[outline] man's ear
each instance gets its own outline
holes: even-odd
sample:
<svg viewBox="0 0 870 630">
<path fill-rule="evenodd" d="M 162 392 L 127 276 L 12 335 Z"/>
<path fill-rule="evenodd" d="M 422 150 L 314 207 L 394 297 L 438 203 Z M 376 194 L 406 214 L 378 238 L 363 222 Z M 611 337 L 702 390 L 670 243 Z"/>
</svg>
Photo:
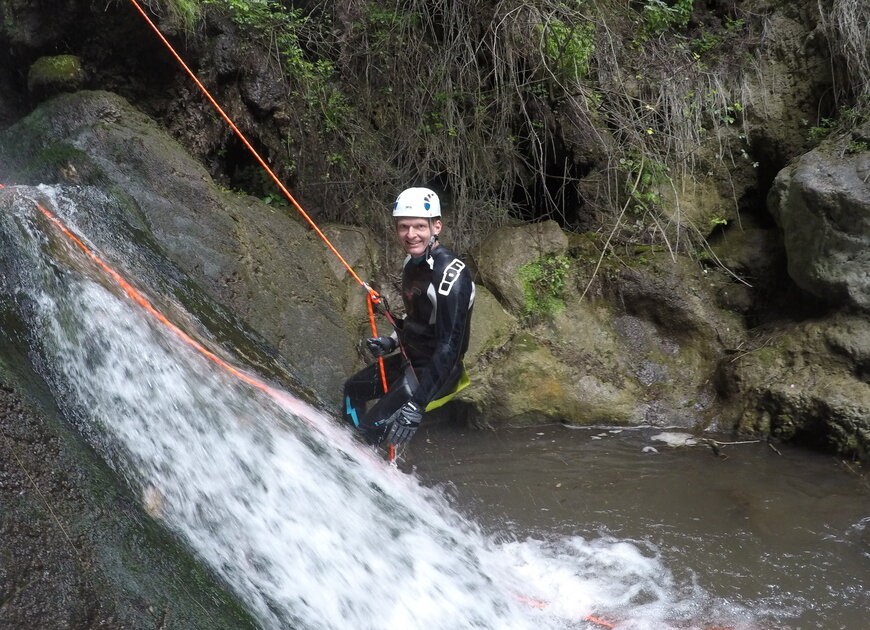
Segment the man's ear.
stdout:
<svg viewBox="0 0 870 630">
<path fill-rule="evenodd" d="M 437 235 L 441 232 L 443 225 L 441 219 L 437 219 L 432 222 L 432 230 L 433 234 Z"/>
</svg>

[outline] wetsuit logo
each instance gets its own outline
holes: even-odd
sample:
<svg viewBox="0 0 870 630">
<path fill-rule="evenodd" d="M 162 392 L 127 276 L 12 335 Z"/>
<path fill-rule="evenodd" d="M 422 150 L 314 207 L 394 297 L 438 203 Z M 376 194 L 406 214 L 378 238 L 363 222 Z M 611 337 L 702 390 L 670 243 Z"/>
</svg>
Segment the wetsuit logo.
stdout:
<svg viewBox="0 0 870 630">
<path fill-rule="evenodd" d="M 454 259 L 447 267 L 444 272 L 438 288 L 438 293 L 445 296 L 449 295 L 453 287 L 461 272 L 465 267 L 464 263 L 458 259 Z"/>
</svg>

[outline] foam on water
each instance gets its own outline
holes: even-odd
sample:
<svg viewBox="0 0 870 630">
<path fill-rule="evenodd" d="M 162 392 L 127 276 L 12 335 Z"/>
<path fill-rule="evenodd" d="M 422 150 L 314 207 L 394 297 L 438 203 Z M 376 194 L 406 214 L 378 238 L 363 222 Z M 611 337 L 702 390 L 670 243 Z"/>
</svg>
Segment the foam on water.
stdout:
<svg viewBox="0 0 870 630">
<path fill-rule="evenodd" d="M 337 422 L 285 392 L 259 390 L 211 362 L 126 296 L 103 272 L 72 246 L 59 254 L 60 235 L 46 235 L 49 226 L 38 223 L 32 202 L 16 195 L 14 204 L 0 198 L 0 243 L 14 250 L 0 253 L 0 258 L 16 268 L 6 279 L 26 320 L 40 364 L 62 407 L 110 463 L 141 494 L 150 512 L 174 532 L 233 589 L 265 628 L 358 629 L 589 628 L 583 617 L 602 612 L 619 617 L 620 628 L 668 628 L 675 618 L 685 629 L 698 612 L 709 612 L 708 597 L 691 584 L 677 584 L 652 549 L 642 543 L 604 538 L 591 541 L 579 538 L 498 542 L 482 534 L 472 521 L 454 511 L 442 495 L 380 461 Z M 76 209 L 50 189 L 41 189 L 64 213 L 63 220 L 82 236 L 86 231 L 74 226 Z"/>
</svg>

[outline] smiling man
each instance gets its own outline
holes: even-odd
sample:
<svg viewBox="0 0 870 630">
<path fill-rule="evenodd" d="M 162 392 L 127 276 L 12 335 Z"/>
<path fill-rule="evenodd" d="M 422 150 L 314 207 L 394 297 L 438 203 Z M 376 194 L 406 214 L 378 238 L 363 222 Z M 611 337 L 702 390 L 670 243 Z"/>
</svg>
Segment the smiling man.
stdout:
<svg viewBox="0 0 870 630">
<path fill-rule="evenodd" d="M 450 250 L 438 241 L 442 226 L 440 200 L 435 192 L 426 188 L 408 188 L 399 195 L 394 205 L 393 215 L 397 239 L 407 255 L 403 266 L 402 289 L 405 317 L 397 322 L 398 331 L 391 336 L 366 339 L 366 344 L 374 357 L 383 357 L 389 388 L 385 396 L 377 362 L 372 363 L 347 381 L 344 388 L 344 418 L 362 431 L 371 443 L 403 444 L 410 440 L 422 421 L 424 413 L 440 406 L 468 384 L 462 360 L 468 345 L 471 317 L 475 288 L 465 264 Z M 368 401 L 379 399 L 370 411 L 366 409 Z"/>
</svg>

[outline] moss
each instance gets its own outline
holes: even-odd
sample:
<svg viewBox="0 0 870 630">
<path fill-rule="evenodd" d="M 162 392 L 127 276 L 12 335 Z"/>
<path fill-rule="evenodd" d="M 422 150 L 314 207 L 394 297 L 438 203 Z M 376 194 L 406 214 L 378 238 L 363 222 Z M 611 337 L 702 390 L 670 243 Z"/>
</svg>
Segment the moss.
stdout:
<svg viewBox="0 0 870 630">
<path fill-rule="evenodd" d="M 755 361 L 759 365 L 766 368 L 774 367 L 774 366 L 779 365 L 781 358 L 781 353 L 778 348 L 771 346 L 765 346 L 752 351 L 749 354 Z"/>
<path fill-rule="evenodd" d="M 60 142 L 50 145 L 34 156 L 25 164 L 22 173 L 24 180 L 29 182 L 60 181 L 78 184 L 104 183 L 106 180 L 101 170 L 86 153 L 68 144 Z"/>
<path fill-rule="evenodd" d="M 540 348 L 540 346 L 535 338 L 526 333 L 520 333 L 515 338 L 512 345 L 515 348 L 523 352 L 534 352 Z"/>
<path fill-rule="evenodd" d="M 549 254 L 538 258 L 520 267 L 518 273 L 525 305 L 525 315 L 530 316 L 543 316 L 558 313 L 566 307 L 563 298 L 566 277 L 570 266 L 570 260 L 565 256 Z"/>
<path fill-rule="evenodd" d="M 38 58 L 31 66 L 28 75 L 28 89 L 32 92 L 53 89 L 58 91 L 63 90 L 77 90 L 83 82 L 85 74 L 78 57 L 71 55 L 59 55 Z"/>
</svg>

